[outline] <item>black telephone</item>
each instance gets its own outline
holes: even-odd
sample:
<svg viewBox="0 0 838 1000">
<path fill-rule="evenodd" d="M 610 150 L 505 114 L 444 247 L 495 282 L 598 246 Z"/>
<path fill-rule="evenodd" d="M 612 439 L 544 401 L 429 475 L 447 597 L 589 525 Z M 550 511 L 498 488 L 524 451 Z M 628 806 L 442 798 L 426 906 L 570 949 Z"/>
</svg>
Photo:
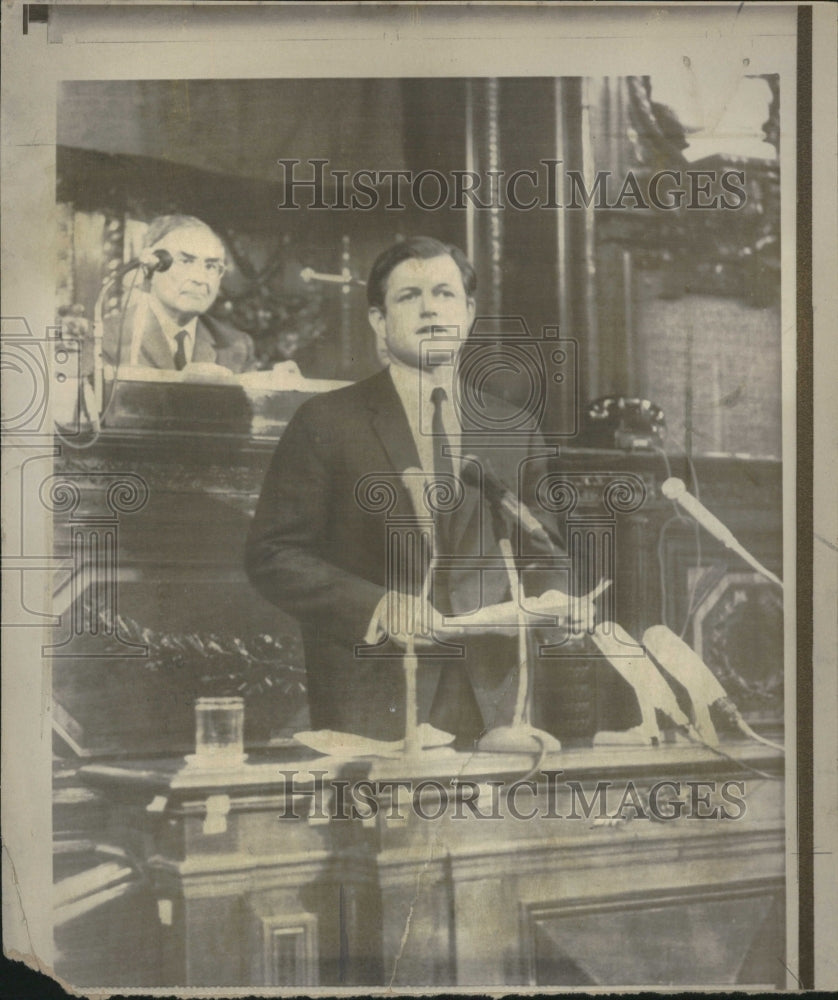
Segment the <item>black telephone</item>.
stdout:
<svg viewBox="0 0 838 1000">
<path fill-rule="evenodd" d="M 629 450 L 644 450 L 660 447 L 665 437 L 666 425 L 663 411 L 660 407 L 646 399 L 617 396 L 604 396 L 589 402 L 583 418 L 583 425 L 578 440 L 579 446 L 584 447 Z"/>
</svg>

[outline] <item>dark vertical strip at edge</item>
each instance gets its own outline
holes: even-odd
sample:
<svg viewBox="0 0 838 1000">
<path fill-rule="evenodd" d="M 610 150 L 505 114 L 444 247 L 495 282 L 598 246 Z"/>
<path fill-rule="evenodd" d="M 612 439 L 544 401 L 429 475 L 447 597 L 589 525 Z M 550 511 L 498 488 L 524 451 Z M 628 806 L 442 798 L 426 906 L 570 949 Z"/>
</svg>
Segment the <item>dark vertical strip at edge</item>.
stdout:
<svg viewBox="0 0 838 1000">
<path fill-rule="evenodd" d="M 796 727 L 797 735 L 797 795 L 799 906 L 799 978 L 802 989 L 814 989 L 814 971 L 813 796 L 813 549 L 813 394 L 812 215 L 812 6 L 800 6 L 797 13 L 797 208 L 796 233 L 797 395 L 797 550 L 796 555 L 797 685 Z"/>
</svg>

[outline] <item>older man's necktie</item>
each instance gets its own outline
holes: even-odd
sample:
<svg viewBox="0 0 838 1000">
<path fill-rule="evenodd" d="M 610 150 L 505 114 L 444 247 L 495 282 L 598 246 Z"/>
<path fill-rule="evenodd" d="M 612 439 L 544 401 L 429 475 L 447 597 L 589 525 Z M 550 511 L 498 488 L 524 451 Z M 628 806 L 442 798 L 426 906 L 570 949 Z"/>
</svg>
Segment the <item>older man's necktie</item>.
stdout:
<svg viewBox="0 0 838 1000">
<path fill-rule="evenodd" d="M 174 362 L 175 366 L 178 371 L 182 370 L 187 364 L 187 360 L 185 348 L 185 343 L 187 336 L 187 331 L 184 329 L 178 332 L 175 338 L 177 346 L 174 356 Z"/>
</svg>

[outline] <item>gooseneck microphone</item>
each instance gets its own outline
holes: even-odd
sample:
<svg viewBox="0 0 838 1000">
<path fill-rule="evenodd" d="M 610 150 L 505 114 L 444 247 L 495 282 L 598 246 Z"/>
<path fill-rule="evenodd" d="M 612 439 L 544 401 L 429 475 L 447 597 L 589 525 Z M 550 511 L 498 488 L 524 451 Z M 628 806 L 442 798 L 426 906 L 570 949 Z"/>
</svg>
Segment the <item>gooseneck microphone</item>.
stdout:
<svg viewBox="0 0 838 1000">
<path fill-rule="evenodd" d="M 688 492 L 684 483 L 681 479 L 673 477 L 668 479 L 661 485 L 661 491 L 666 498 L 676 503 L 709 533 L 769 580 L 783 589 L 783 582 L 774 574 L 765 567 L 740 544 L 729 529 L 694 497 Z"/>
<path fill-rule="evenodd" d="M 528 508 L 506 485 L 497 475 L 488 459 L 478 457 L 472 454 L 466 454 L 462 461 L 462 477 L 465 482 L 481 490 L 489 502 L 516 522 L 524 532 L 540 542 L 552 547 L 558 544 L 558 540 L 550 535 L 545 527 Z"/>
</svg>

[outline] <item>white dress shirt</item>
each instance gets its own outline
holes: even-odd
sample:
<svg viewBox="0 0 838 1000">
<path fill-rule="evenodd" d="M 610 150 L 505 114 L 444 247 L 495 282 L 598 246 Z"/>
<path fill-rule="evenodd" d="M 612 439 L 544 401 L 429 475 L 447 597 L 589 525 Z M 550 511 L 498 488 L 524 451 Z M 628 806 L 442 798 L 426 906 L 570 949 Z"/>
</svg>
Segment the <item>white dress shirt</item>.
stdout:
<svg viewBox="0 0 838 1000">
<path fill-rule="evenodd" d="M 461 427 L 454 404 L 453 385 L 453 372 L 450 366 L 441 367 L 432 373 L 392 362 L 389 371 L 406 415 L 416 447 L 422 469 L 429 477 L 434 474 L 434 441 L 432 433 L 434 406 L 431 397 L 433 390 L 441 385 L 447 396 L 441 405 L 443 426 L 449 441 L 454 472 L 459 474 L 460 464 Z M 364 641 L 369 644 L 377 642 L 383 634 L 382 623 L 393 595 L 385 594 L 377 606 L 370 621 Z"/>
<path fill-rule="evenodd" d="M 434 445 L 432 431 L 434 407 L 431 397 L 433 390 L 439 385 L 445 390 L 446 398 L 441 405 L 443 426 L 451 449 L 454 472 L 459 472 L 460 462 L 458 453 L 460 449 L 461 428 L 454 403 L 453 384 L 453 372 L 450 366 L 444 366 L 431 373 L 391 362 L 389 370 L 406 415 L 418 453 L 422 470 L 430 475 L 434 473 Z"/>
</svg>

